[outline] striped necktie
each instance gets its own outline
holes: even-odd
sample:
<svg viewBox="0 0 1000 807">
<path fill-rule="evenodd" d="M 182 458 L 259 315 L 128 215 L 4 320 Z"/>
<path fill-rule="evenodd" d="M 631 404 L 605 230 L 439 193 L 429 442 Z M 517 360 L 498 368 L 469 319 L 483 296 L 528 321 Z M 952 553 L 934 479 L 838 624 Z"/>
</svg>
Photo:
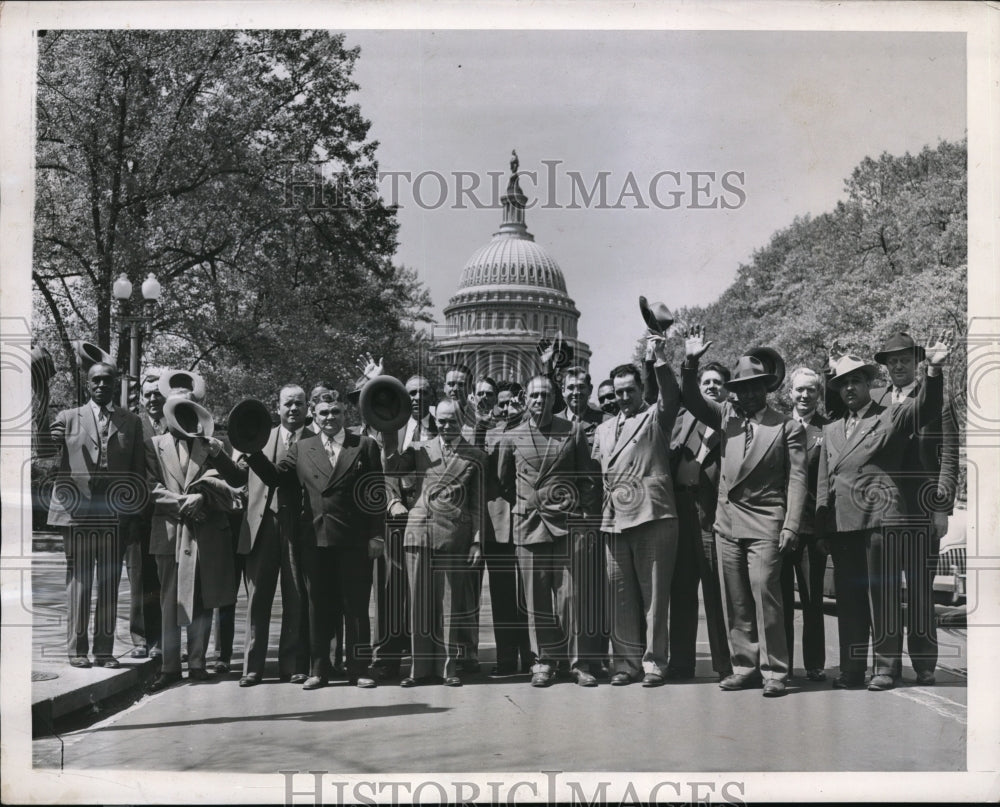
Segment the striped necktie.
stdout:
<svg viewBox="0 0 1000 807">
<path fill-rule="evenodd" d="M 110 415 L 106 408 L 102 406 L 98 411 L 98 427 L 100 439 L 100 446 L 99 467 L 103 470 L 108 469 L 108 453 L 109 435 Z"/>
<path fill-rule="evenodd" d="M 753 438 L 754 432 L 753 420 L 748 416 L 745 420 L 744 430 L 745 434 L 744 451 L 744 456 L 746 456 L 749 452 Z"/>
</svg>

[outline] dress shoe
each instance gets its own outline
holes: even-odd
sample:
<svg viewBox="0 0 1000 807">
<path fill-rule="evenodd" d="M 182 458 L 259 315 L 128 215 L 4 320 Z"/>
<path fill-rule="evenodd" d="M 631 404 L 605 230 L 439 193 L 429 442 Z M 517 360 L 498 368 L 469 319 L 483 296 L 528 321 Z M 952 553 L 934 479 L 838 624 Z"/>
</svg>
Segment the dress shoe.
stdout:
<svg viewBox="0 0 1000 807">
<path fill-rule="evenodd" d="M 445 678 L 443 682 L 444 686 L 453 687 L 460 687 L 463 685 L 460 677 L 456 676 L 450 676 Z"/>
<path fill-rule="evenodd" d="M 100 657 L 96 657 L 94 661 L 94 666 L 107 668 L 111 669 L 120 668 L 122 665 L 116 658 L 108 656 L 104 656 Z"/>
<path fill-rule="evenodd" d="M 863 674 L 857 675 L 847 674 L 841 673 L 832 683 L 832 688 L 845 690 L 850 689 L 859 688 L 864 686 L 864 678 Z"/>
<path fill-rule="evenodd" d="M 303 684 L 307 681 L 309 676 L 304 673 L 295 673 L 290 676 L 290 683 L 295 684 Z"/>
<path fill-rule="evenodd" d="M 613 674 L 609 681 L 612 686 L 625 686 L 632 683 L 632 679 L 629 674 L 622 672 Z"/>
<path fill-rule="evenodd" d="M 249 687 L 257 685 L 261 682 L 261 674 L 256 672 L 249 672 L 239 679 L 239 687 Z"/>
<path fill-rule="evenodd" d="M 531 686 L 536 687 L 549 687 L 552 683 L 555 676 L 553 670 L 541 670 L 533 673 L 531 679 Z"/>
<path fill-rule="evenodd" d="M 377 688 L 377 683 L 374 679 L 367 677 L 359 677 L 353 682 L 353 685 L 359 688 L 366 689 Z"/>
<path fill-rule="evenodd" d="M 763 697 L 778 697 L 783 696 L 786 692 L 786 684 L 784 681 L 771 679 L 764 682 L 763 687 Z"/>
<path fill-rule="evenodd" d="M 895 682 L 892 676 L 888 674 L 875 674 L 870 680 L 867 687 L 869 691 L 884 691 L 893 689 L 895 685 Z"/>
<path fill-rule="evenodd" d="M 433 676 L 421 676 L 417 677 L 407 676 L 400 680 L 400 686 L 404 688 L 409 688 L 441 682 L 444 680 Z"/>
<path fill-rule="evenodd" d="M 320 676 L 309 676 L 303 684 L 302 689 L 305 690 L 314 690 L 327 686 L 327 679 Z"/>
<path fill-rule="evenodd" d="M 130 652 L 129 657 L 137 659 L 146 658 L 150 655 L 146 647 L 136 647 Z"/>
<path fill-rule="evenodd" d="M 755 674 L 743 674 L 733 673 L 722 680 L 719 685 L 721 689 L 728 691 L 734 691 L 751 688 L 756 688 L 761 686 L 761 679 Z"/>
<path fill-rule="evenodd" d="M 72 667 L 81 668 L 90 668 L 92 665 L 88 657 L 84 656 L 69 657 L 69 663 Z"/>
<path fill-rule="evenodd" d="M 227 675 L 230 671 L 230 665 L 228 661 L 220 659 L 214 662 L 213 669 L 217 675 Z"/>
<path fill-rule="evenodd" d="M 150 693 L 154 693 L 163 690 L 182 680 L 182 676 L 179 671 L 174 673 L 161 673 L 152 683 L 149 688 Z"/>
<path fill-rule="evenodd" d="M 826 672 L 821 668 L 814 668 L 806 671 L 807 680 L 821 682 L 827 680 Z"/>
<path fill-rule="evenodd" d="M 155 647 L 149 650 L 149 658 L 156 659 L 162 658 L 162 651 L 159 647 Z"/>
<path fill-rule="evenodd" d="M 575 679 L 577 685 L 589 688 L 599 686 L 596 677 L 588 671 L 578 668 L 572 668 L 571 673 Z"/>
<path fill-rule="evenodd" d="M 659 673 L 651 672 L 645 674 L 642 682 L 642 686 L 647 688 L 660 686 L 664 684 L 666 680 L 666 677 Z"/>
<path fill-rule="evenodd" d="M 674 668 L 668 666 L 665 678 L 668 680 L 689 680 L 695 677 L 695 670 L 692 668 Z"/>
<path fill-rule="evenodd" d="M 368 671 L 370 677 L 378 682 L 388 681 L 399 677 L 399 666 L 379 663 L 371 666 Z"/>
<path fill-rule="evenodd" d="M 210 676 L 206 669 L 202 668 L 191 668 L 188 672 L 188 680 L 203 681 L 208 680 Z"/>
<path fill-rule="evenodd" d="M 411 676 L 405 676 L 400 681 L 400 686 L 403 688 L 410 688 L 418 686 L 418 680 Z"/>
<path fill-rule="evenodd" d="M 475 659 L 470 659 L 462 661 L 458 661 L 456 665 L 458 671 L 467 674 L 477 674 L 481 671 L 481 666 L 479 661 Z"/>
<path fill-rule="evenodd" d="M 934 672 L 930 671 L 922 671 L 916 673 L 916 684 L 920 686 L 931 686 L 935 684 L 936 680 Z"/>
</svg>

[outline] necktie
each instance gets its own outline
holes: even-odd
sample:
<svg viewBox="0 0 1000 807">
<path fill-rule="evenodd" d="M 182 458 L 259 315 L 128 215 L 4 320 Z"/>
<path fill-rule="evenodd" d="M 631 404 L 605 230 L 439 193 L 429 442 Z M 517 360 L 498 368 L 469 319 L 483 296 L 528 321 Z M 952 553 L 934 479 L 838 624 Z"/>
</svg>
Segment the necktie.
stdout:
<svg viewBox="0 0 1000 807">
<path fill-rule="evenodd" d="M 285 443 L 285 447 L 286 453 L 290 448 L 290 447 L 296 443 L 298 432 L 288 432 L 286 438 Z"/>
<path fill-rule="evenodd" d="M 892 396 L 893 403 L 897 403 L 901 402 L 903 398 L 902 390 L 899 386 L 894 386 Z"/>
<path fill-rule="evenodd" d="M 856 413 L 853 413 L 849 415 L 846 423 L 845 432 L 847 438 L 850 438 L 859 421 L 858 417 Z"/>
<path fill-rule="evenodd" d="M 324 442 L 327 451 L 331 466 L 335 466 L 336 462 L 336 444 L 334 440 L 327 437 Z"/>
<path fill-rule="evenodd" d="M 108 451 L 110 415 L 105 407 L 99 407 L 98 420 L 100 440 L 100 445 L 99 468 L 106 470 L 108 467 L 108 459 L 107 455 Z"/>
<path fill-rule="evenodd" d="M 618 418 L 616 425 L 615 440 L 616 444 L 620 437 L 623 429 L 624 423 L 624 418 Z"/>
<path fill-rule="evenodd" d="M 410 442 L 416 442 L 420 441 L 421 437 L 421 420 L 416 420 Z"/>
<path fill-rule="evenodd" d="M 182 439 L 177 439 L 177 451 L 180 465 L 183 475 L 186 477 L 189 463 L 189 449 L 186 441 Z"/>
<path fill-rule="evenodd" d="M 753 422 L 751 418 L 747 417 L 745 420 L 745 425 L 744 429 L 745 433 L 744 454 L 745 456 L 749 451 L 753 436 L 754 432 L 753 427 Z"/>
</svg>

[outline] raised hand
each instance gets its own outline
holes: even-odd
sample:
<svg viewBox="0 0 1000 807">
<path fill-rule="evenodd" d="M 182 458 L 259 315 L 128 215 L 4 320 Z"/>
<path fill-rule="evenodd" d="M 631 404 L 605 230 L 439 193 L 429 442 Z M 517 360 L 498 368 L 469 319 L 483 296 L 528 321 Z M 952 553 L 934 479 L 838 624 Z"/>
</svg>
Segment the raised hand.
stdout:
<svg viewBox="0 0 1000 807">
<path fill-rule="evenodd" d="M 686 328 L 683 332 L 683 336 L 685 343 L 685 355 L 688 360 L 695 362 L 699 360 L 709 348 L 713 342 L 704 342 L 705 330 L 699 323 Z"/>
<path fill-rule="evenodd" d="M 949 329 L 942 329 L 936 342 L 925 349 L 925 353 L 926 359 L 929 365 L 938 367 L 944 364 L 950 355 L 951 350 L 954 345 L 954 333 Z"/>
<path fill-rule="evenodd" d="M 376 362 L 371 353 L 366 353 L 358 358 L 358 367 L 364 377 L 369 380 L 377 376 L 384 374 L 384 366 L 382 356 Z"/>
<path fill-rule="evenodd" d="M 662 335 L 650 332 L 646 338 L 646 360 L 654 359 L 661 362 L 667 362 L 666 349 L 666 339 Z"/>
</svg>

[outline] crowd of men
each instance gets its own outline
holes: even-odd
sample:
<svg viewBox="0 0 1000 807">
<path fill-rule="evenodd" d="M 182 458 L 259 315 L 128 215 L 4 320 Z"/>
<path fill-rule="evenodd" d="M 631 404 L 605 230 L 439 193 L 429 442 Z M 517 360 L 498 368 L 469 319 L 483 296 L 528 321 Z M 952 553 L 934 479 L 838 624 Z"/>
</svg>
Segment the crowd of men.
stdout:
<svg viewBox="0 0 1000 807">
<path fill-rule="evenodd" d="M 639 683 L 648 688 L 695 677 L 700 586 L 713 669 L 723 690 L 761 688 L 765 697 L 782 696 L 793 668 L 795 581 L 802 610 L 801 665 L 809 681 L 826 680 L 823 585 L 827 554 L 833 559 L 840 658 L 833 688 L 892 689 L 902 678 L 903 629 L 917 685 L 934 684 L 937 650 L 932 584 L 939 545 L 955 497 L 958 451 L 954 409 L 942 390 L 950 334 L 924 349 L 905 333 L 893 333 L 872 363 L 852 354 L 834 355 L 826 368 L 795 368 L 786 381 L 794 409 L 786 416 L 767 402 L 784 384 L 783 362 L 773 351 L 750 350 L 731 368 L 703 359 L 711 344 L 699 326 L 682 331 L 686 355 L 678 377 L 667 358 L 665 329 L 650 327 L 645 364 L 622 363 L 596 389 L 584 367 L 558 367 L 549 349 L 536 376 L 521 381 L 474 378 L 465 365 L 447 368 L 440 399 L 430 379 L 419 374 L 404 380 L 410 416 L 401 427 L 345 426 L 347 410 L 370 380 L 384 374 L 381 360 L 363 357 L 363 377 L 347 396 L 327 385 L 288 384 L 277 391 L 277 424 L 250 450 L 231 422 L 228 440 L 214 436 L 204 383 L 195 373 L 152 372 L 143 379 L 139 415 L 114 404 L 115 366 L 100 361 L 88 369 L 89 403 L 55 417 L 47 450 L 62 457 L 48 522 L 64 529 L 67 562 L 68 656 L 73 667 L 120 667 L 112 651 L 123 558 L 130 582 L 132 657 L 161 656 L 154 692 L 182 680 L 182 628 L 186 628 L 188 678 L 206 679 L 213 612 L 216 616 L 216 676 L 231 671 L 236 601 L 244 581 L 247 617 L 240 687 L 252 687 L 265 678 L 272 607 L 280 585 L 279 678 L 312 691 L 339 677 L 363 689 L 394 680 L 406 688 L 435 682 L 454 687 L 479 670 L 480 606 L 484 581 L 489 588 L 496 656 L 491 677 L 523 676 L 541 688 L 564 676 L 585 687 Z M 96 570 L 97 603 L 92 648 L 88 625 Z M 875 387 L 879 363 L 888 369 L 889 386 Z M 374 631 L 368 613 L 373 596 L 377 605 Z"/>
</svg>

